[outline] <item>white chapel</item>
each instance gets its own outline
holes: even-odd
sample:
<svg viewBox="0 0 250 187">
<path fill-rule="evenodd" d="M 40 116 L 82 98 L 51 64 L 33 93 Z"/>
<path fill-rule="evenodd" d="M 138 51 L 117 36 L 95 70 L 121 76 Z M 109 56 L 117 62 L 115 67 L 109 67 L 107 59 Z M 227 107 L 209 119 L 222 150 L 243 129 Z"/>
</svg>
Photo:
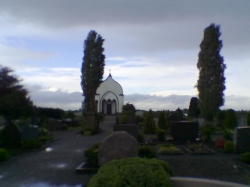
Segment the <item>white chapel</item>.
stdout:
<svg viewBox="0 0 250 187">
<path fill-rule="evenodd" d="M 106 80 L 103 81 L 97 89 L 96 92 L 95 98 L 97 106 L 97 112 L 100 112 L 104 114 L 105 115 L 114 115 L 118 113 L 122 112 L 122 110 L 124 99 L 123 90 L 120 84 L 114 80 L 113 79 L 111 74 L 110 73 Z"/>
</svg>

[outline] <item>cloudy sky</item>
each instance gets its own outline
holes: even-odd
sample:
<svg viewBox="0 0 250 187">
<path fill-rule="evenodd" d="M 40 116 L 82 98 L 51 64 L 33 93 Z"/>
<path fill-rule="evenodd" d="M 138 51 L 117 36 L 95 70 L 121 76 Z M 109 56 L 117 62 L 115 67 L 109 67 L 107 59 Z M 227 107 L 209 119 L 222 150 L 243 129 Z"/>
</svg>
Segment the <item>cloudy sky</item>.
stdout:
<svg viewBox="0 0 250 187">
<path fill-rule="evenodd" d="M 9 0 L 0 0 L 0 64 L 12 68 L 19 77 L 23 79 L 22 82 L 29 91 L 32 100 L 37 106 L 56 107 L 66 109 L 80 109 L 83 98 L 80 84 L 81 68 L 83 53 L 83 44 L 90 30 L 96 30 L 105 40 L 104 44 L 106 60 L 104 79 L 108 76 L 109 68 L 114 79 L 122 85 L 125 97 L 125 102 L 133 103 L 137 109 L 150 109 L 156 110 L 165 109 L 188 108 L 191 97 L 197 96 L 197 89 L 194 87 L 197 81 L 199 72 L 196 67 L 200 44 L 203 38 L 203 30 L 213 22 L 221 27 L 223 46 L 221 53 L 227 66 L 225 73 L 226 79 L 225 104 L 224 108 L 232 108 L 236 110 L 250 110 L 250 0 L 159 0 L 155 1 L 149 0 L 138 1 L 130 0 Z"/>
</svg>

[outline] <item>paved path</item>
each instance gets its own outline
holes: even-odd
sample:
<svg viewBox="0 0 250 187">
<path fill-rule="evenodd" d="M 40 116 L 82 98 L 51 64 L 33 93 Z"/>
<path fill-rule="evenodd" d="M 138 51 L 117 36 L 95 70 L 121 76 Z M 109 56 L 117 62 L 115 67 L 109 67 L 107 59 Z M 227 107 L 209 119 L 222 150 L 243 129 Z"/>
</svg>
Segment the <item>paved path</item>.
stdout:
<svg viewBox="0 0 250 187">
<path fill-rule="evenodd" d="M 103 128 L 103 132 L 100 134 L 88 137 L 85 137 L 79 134 L 79 130 L 59 131 L 53 133 L 55 138 L 57 138 L 57 140 L 47 145 L 53 150 L 47 153 L 44 149 L 25 154 L 1 164 L 0 165 L 0 187 L 58 187 L 56 186 L 65 187 L 80 187 L 88 181 L 92 175 L 80 174 L 75 174 L 75 168 L 84 160 L 83 151 L 88 147 L 94 143 L 103 139 L 112 130 L 112 126 L 106 124 L 105 128 Z"/>
</svg>

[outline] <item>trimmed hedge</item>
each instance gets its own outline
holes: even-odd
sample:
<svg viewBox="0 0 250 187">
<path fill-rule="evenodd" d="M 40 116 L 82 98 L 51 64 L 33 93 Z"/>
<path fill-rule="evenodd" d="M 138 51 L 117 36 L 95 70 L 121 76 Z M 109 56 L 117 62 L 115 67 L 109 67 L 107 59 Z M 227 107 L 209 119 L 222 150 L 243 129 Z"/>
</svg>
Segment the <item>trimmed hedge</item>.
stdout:
<svg viewBox="0 0 250 187">
<path fill-rule="evenodd" d="M 9 154 L 8 151 L 2 148 L 0 148 L 0 162 L 7 160 L 9 158 Z"/>
<path fill-rule="evenodd" d="M 161 160 L 155 159 L 130 158 L 124 158 L 126 159 L 116 160 L 112 161 L 102 166 L 99 170 L 97 174 L 92 177 L 87 187 L 125 187 L 130 186 L 130 187 L 134 186 L 139 187 L 152 186 L 171 187 L 170 180 L 170 176 L 172 173 L 170 166 L 165 162 Z"/>
</svg>

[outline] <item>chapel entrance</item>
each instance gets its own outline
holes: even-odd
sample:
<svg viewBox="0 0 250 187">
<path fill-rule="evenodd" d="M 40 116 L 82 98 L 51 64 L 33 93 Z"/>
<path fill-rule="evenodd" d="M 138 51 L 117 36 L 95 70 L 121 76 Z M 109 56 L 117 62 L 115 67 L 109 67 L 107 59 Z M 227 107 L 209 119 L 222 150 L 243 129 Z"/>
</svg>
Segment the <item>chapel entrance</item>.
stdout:
<svg viewBox="0 0 250 187">
<path fill-rule="evenodd" d="M 112 113 L 112 105 L 111 104 L 107 104 L 107 115 L 111 115 Z"/>
<path fill-rule="evenodd" d="M 105 98 L 102 102 L 102 113 L 105 115 L 115 115 L 117 112 L 117 105 L 116 107 L 117 103 L 116 100 L 109 100 L 111 99 L 105 100 Z"/>
</svg>

